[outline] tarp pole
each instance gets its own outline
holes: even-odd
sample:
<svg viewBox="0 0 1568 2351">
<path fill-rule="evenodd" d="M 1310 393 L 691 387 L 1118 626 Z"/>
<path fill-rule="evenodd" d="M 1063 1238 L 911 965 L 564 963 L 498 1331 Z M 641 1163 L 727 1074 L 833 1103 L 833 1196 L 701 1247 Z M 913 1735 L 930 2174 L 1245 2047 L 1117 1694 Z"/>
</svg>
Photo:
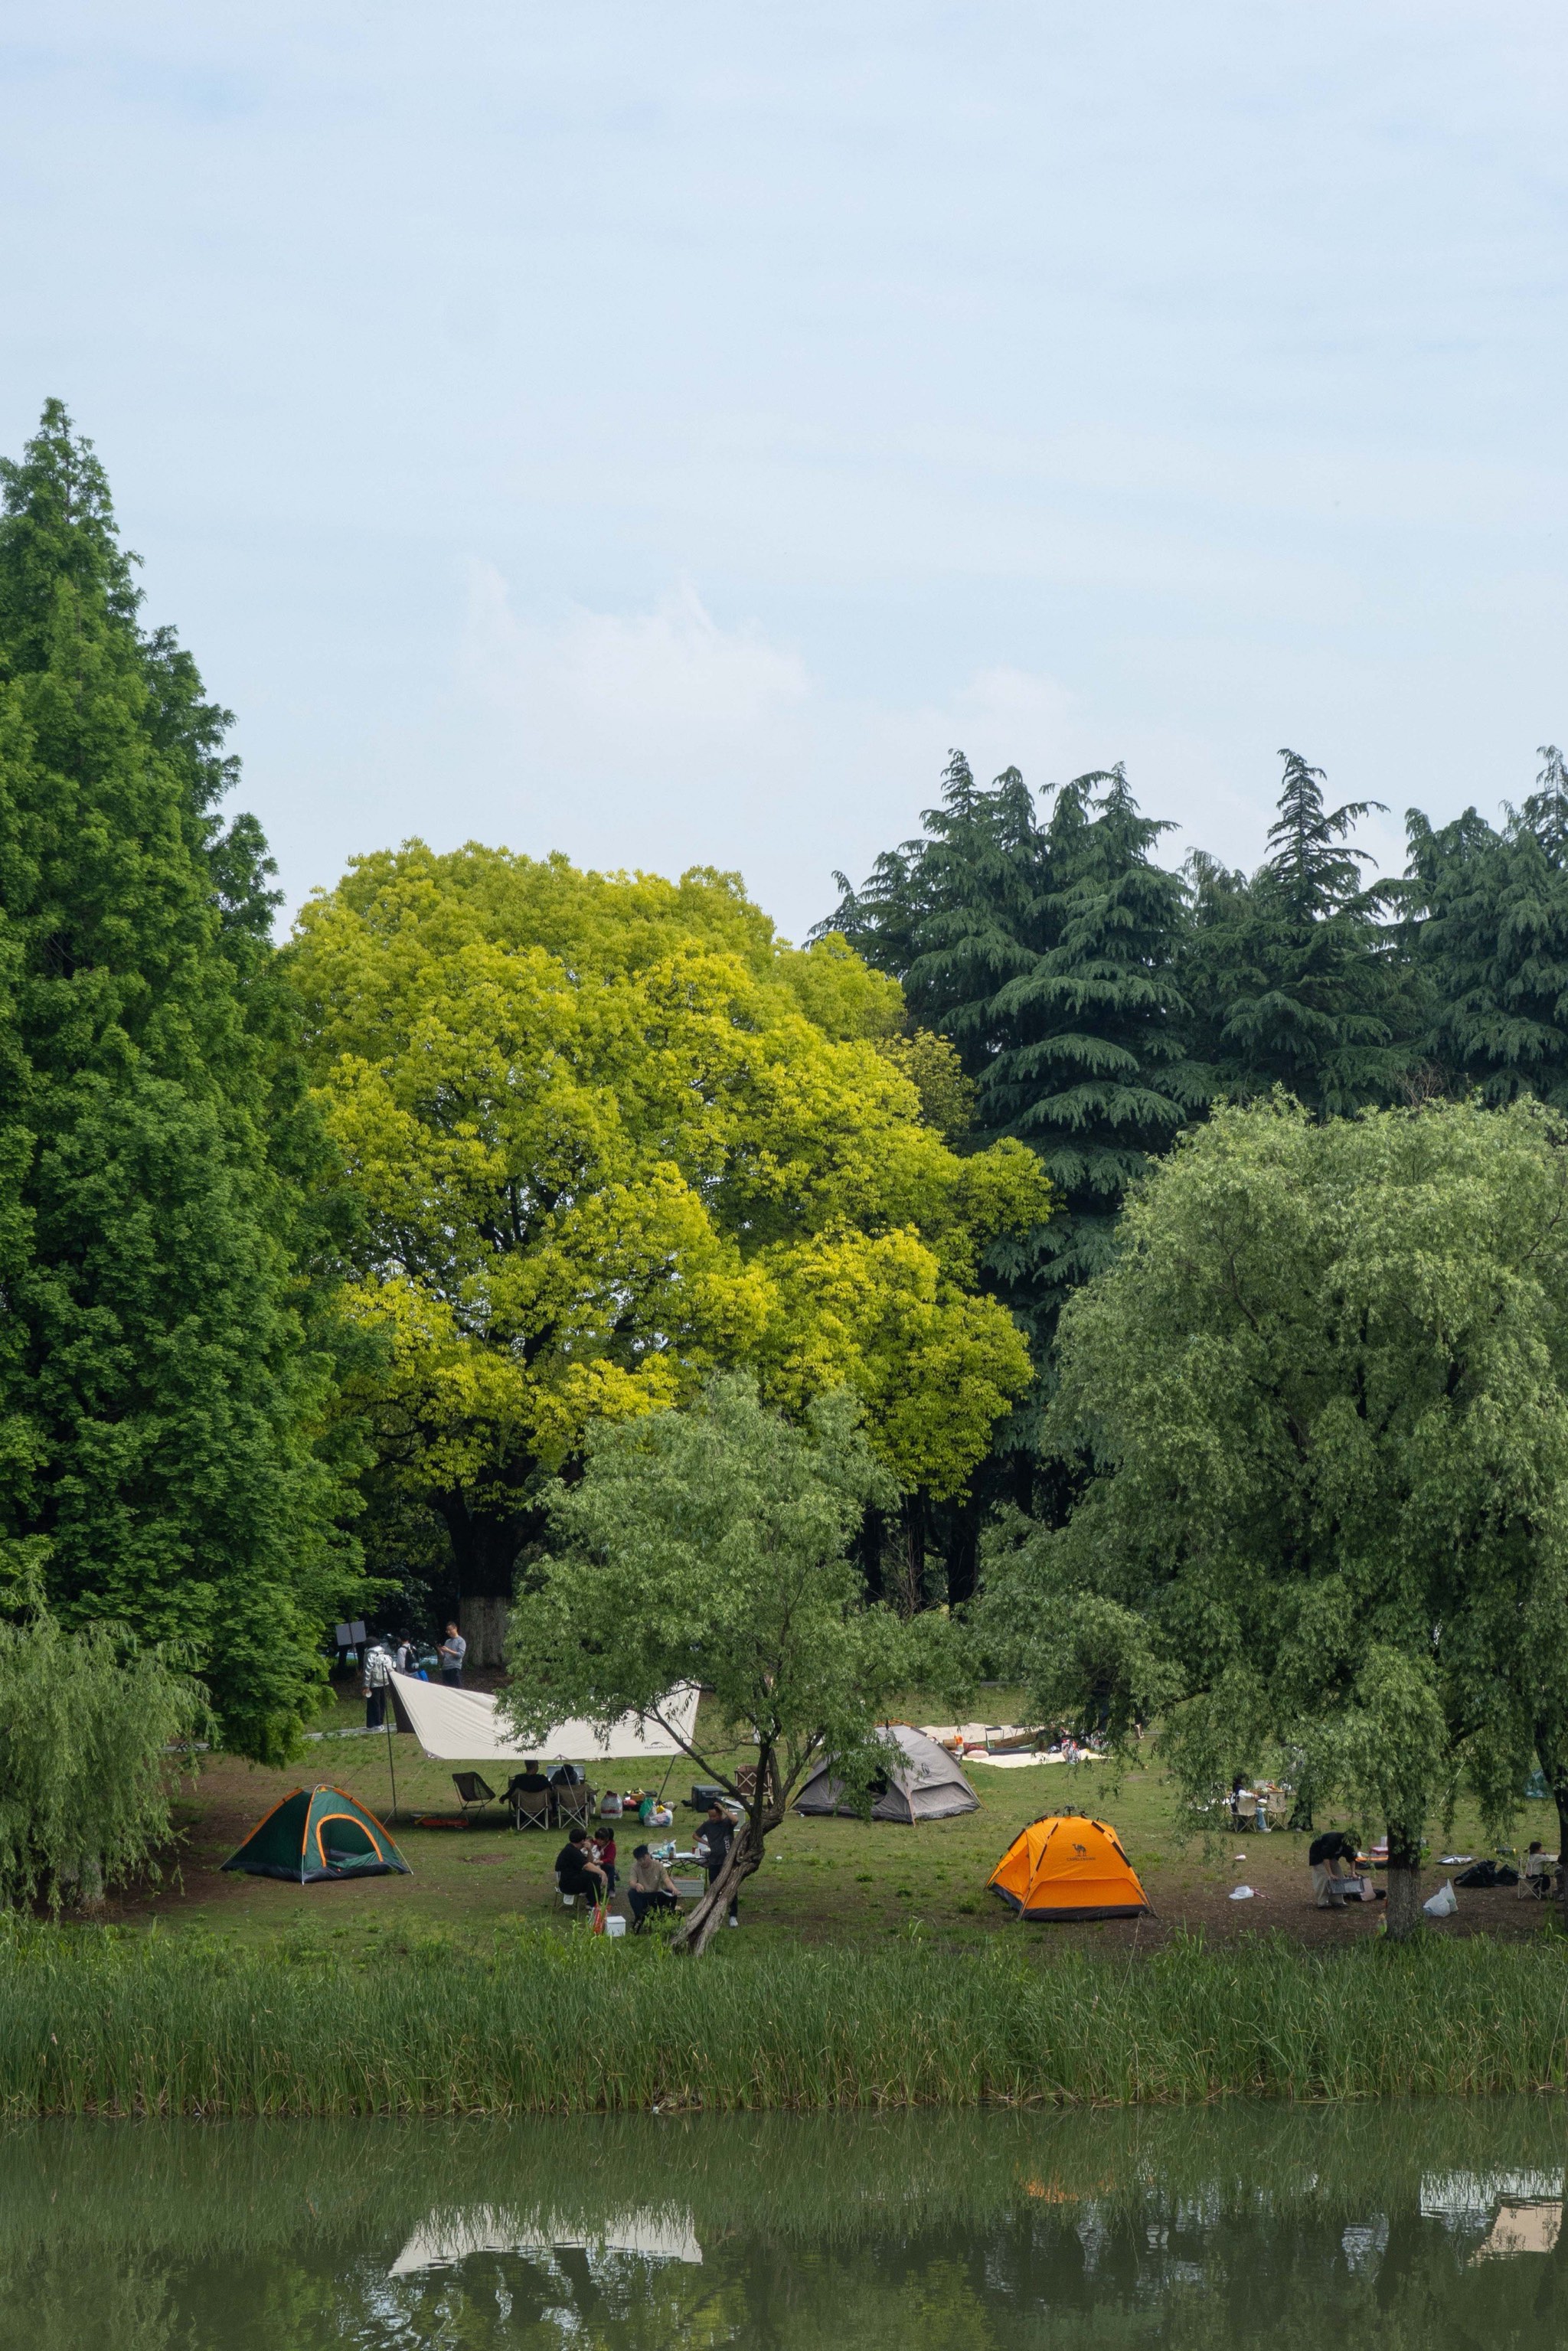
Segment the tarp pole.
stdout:
<svg viewBox="0 0 1568 2351">
<path fill-rule="evenodd" d="M 392 1740 L 392 1727 L 390 1712 L 384 1719 L 387 1736 L 388 1757 L 392 1792 L 392 1810 L 390 1817 L 392 1824 L 396 1824 L 398 1813 Z"/>
</svg>

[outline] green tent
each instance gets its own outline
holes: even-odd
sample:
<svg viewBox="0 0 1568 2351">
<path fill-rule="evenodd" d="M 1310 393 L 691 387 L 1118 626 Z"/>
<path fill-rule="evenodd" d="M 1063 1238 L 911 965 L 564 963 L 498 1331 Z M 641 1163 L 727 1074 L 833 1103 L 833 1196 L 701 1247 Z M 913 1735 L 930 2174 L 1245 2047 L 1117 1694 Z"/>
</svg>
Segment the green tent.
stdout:
<svg viewBox="0 0 1568 2351">
<path fill-rule="evenodd" d="M 308 1792 L 298 1788 L 285 1797 L 265 1816 L 222 1867 L 303 1883 L 394 1873 L 412 1874 L 405 1860 L 382 1824 L 351 1797 L 336 1788 L 322 1784 Z"/>
</svg>

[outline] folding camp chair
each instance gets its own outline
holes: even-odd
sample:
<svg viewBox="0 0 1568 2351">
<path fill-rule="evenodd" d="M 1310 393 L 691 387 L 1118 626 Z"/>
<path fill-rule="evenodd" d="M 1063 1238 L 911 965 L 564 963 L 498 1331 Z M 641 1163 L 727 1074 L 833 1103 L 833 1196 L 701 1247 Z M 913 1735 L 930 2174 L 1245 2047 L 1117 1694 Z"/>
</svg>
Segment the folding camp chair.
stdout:
<svg viewBox="0 0 1568 2351">
<path fill-rule="evenodd" d="M 588 1827 L 593 1793 L 583 1782 L 570 1786 L 558 1784 L 552 1788 L 558 1824 L 564 1827 L 578 1824 Z"/>
<path fill-rule="evenodd" d="M 484 1804 L 497 1801 L 497 1793 L 476 1771 L 466 1771 L 452 1774 L 453 1780 L 460 1798 L 465 1818 L 471 1809 L 481 1809 Z"/>
<path fill-rule="evenodd" d="M 512 1807 L 515 1828 L 519 1831 L 528 1828 L 548 1829 L 550 1823 L 550 1792 L 547 1790 L 525 1791 L 514 1786 L 507 1793 Z"/>
</svg>

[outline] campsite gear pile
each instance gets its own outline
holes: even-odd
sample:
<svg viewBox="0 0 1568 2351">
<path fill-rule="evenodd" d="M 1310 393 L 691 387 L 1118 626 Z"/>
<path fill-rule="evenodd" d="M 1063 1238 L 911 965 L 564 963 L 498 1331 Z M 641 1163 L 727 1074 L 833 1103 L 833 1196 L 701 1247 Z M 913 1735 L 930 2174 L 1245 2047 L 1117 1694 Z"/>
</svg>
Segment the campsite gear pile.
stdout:
<svg viewBox="0 0 1568 2351">
<path fill-rule="evenodd" d="M 887 1765 L 873 1783 L 872 1821 L 909 1824 L 978 1810 L 978 1800 L 956 1758 L 923 1732 L 905 1725 L 888 1725 L 877 1734 L 887 1750 Z M 857 1807 L 831 1761 L 828 1761 L 806 1782 L 796 1801 L 796 1811 L 807 1816 L 854 1813 Z"/>
<path fill-rule="evenodd" d="M 223 1868 L 303 1884 L 412 1871 L 382 1823 L 344 1791 L 321 1784 L 312 1790 L 294 1789 L 267 1813 Z"/>
<path fill-rule="evenodd" d="M 1022 1829 L 993 1872 L 988 1885 L 1024 1920 L 1069 1921 L 1133 1917 L 1152 1908 L 1113 1827 L 1078 1814 L 1046 1815 Z"/>
</svg>

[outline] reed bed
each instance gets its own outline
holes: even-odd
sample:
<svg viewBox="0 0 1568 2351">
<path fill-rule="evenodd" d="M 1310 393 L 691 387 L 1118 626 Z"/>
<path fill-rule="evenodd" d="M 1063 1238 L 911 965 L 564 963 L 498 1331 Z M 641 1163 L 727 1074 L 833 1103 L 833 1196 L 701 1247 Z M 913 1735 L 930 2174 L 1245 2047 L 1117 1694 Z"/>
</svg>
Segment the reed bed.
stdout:
<svg viewBox="0 0 1568 2351">
<path fill-rule="evenodd" d="M 907 1942 L 879 1950 L 722 1945 L 700 1963 L 590 1937 L 522 1933 L 486 1951 L 445 1944 L 361 1956 L 41 1928 L 16 1930 L 0 1944 L 0 2116 L 445 2116 L 1207 2103 L 1247 2096 L 1304 2101 L 1562 2090 L 1568 2076 L 1568 1950 L 1554 1939 L 1511 1947 L 1474 1939 L 1394 1949 L 1379 1943 L 1322 1957 L 1271 1940 L 1213 1950 L 1191 1940 L 1132 1962 L 994 1949 L 972 1955 Z"/>
</svg>

